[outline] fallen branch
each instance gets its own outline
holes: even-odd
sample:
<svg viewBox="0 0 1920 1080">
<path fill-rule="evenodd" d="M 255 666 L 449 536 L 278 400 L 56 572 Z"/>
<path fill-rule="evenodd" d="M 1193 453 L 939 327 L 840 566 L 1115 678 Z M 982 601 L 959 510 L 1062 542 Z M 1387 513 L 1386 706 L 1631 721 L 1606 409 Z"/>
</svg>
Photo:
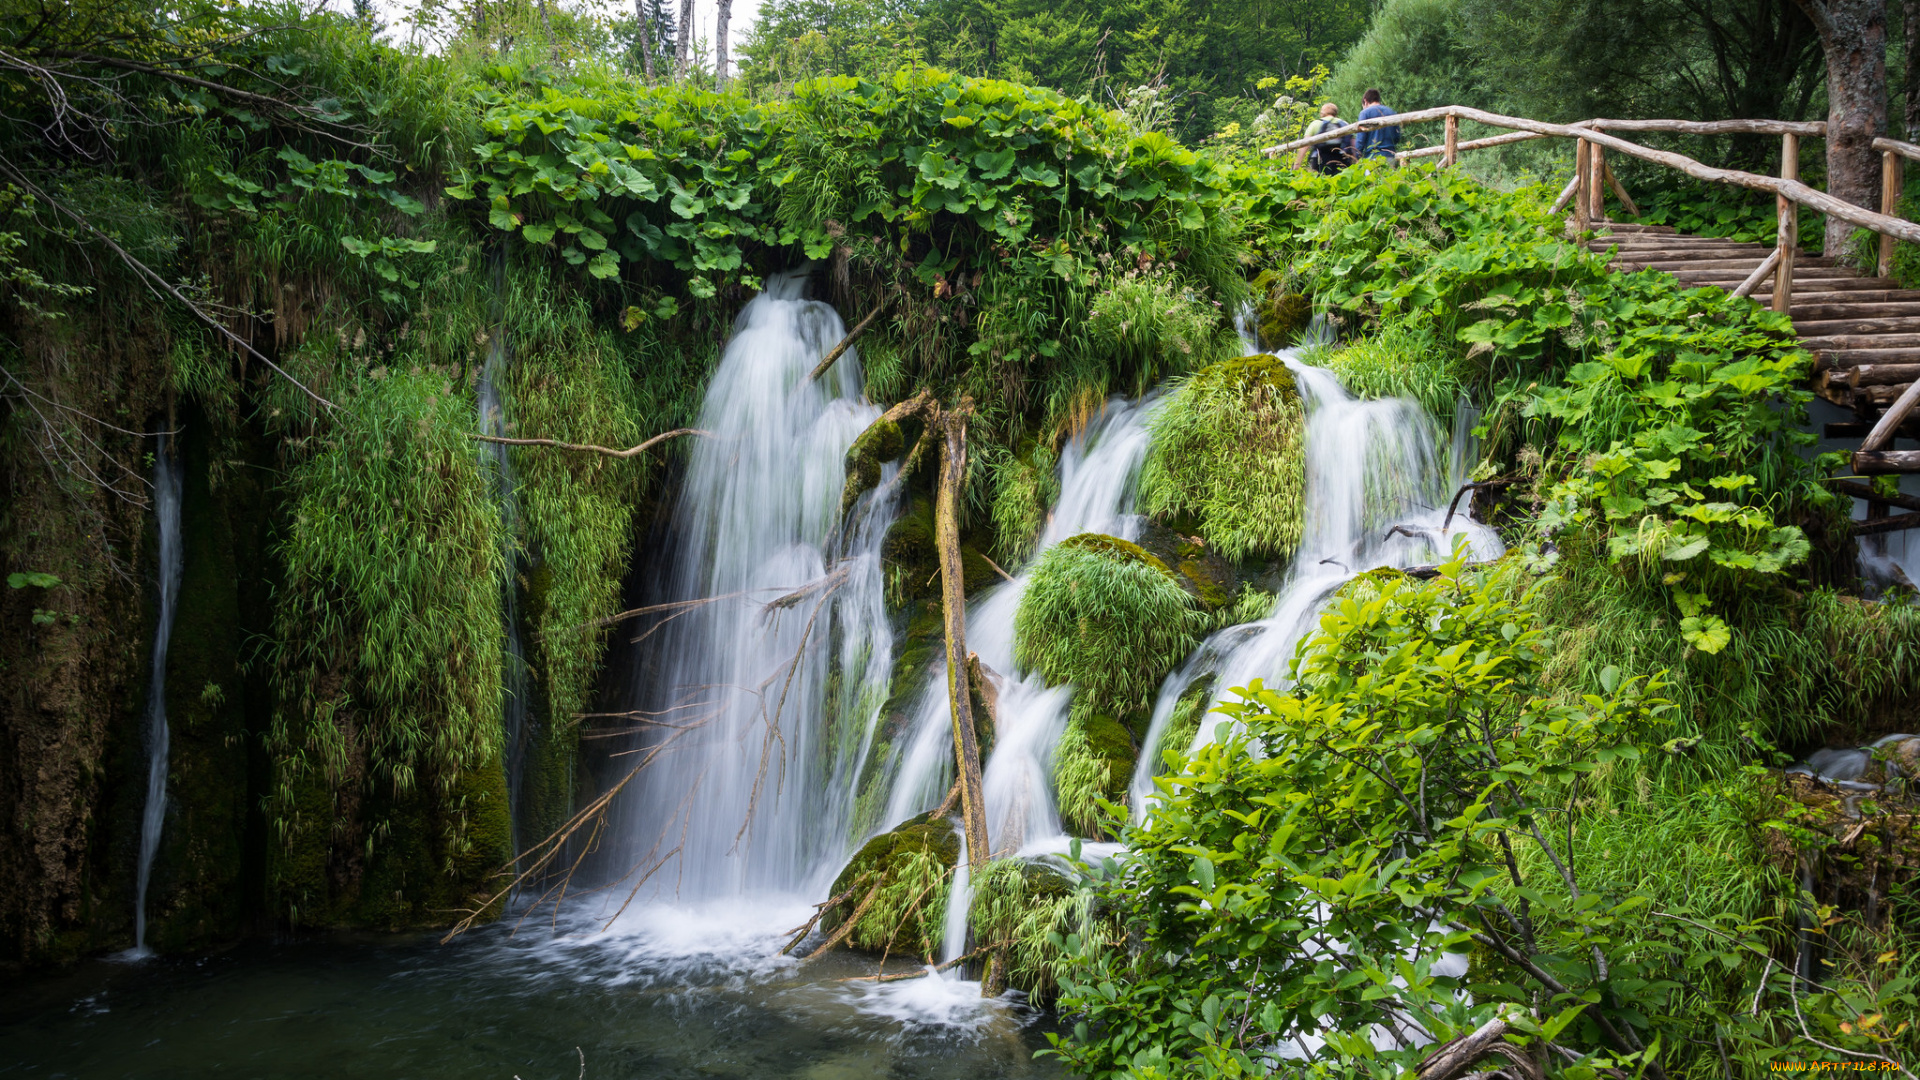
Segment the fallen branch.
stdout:
<svg viewBox="0 0 1920 1080">
<path fill-rule="evenodd" d="M 1511 1029 L 1507 1014 L 1502 1012 L 1473 1031 L 1441 1046 L 1428 1055 L 1416 1069 L 1416 1080 L 1455 1080 L 1465 1074 L 1468 1068 L 1491 1053 L 1506 1057 L 1532 1075 L 1538 1071 L 1524 1055 L 1500 1052 L 1505 1045 L 1504 1037 Z"/>
<path fill-rule="evenodd" d="M 831 350 L 822 359 L 809 375 L 809 381 L 818 381 L 867 329 L 886 307 L 884 300 L 864 318 Z"/>
<path fill-rule="evenodd" d="M 966 963 L 990 951 L 992 946 L 980 948 L 956 958 L 937 965 L 924 966 L 918 971 L 890 974 L 881 973 L 871 976 L 861 976 L 845 978 L 840 982 L 859 982 L 863 981 L 884 982 L 898 981 L 923 977 L 931 973 L 941 972 Z"/>
<path fill-rule="evenodd" d="M 956 757 L 956 774 L 962 783 L 962 809 L 969 865 L 982 866 L 990 859 L 979 751 L 973 721 L 965 635 L 965 590 L 958 529 L 959 503 L 966 476 L 966 422 L 971 403 L 963 401 L 960 407 L 937 418 L 944 437 L 935 508 L 935 531 L 940 567 L 950 709 Z"/>
<path fill-rule="evenodd" d="M 876 884 L 829 940 L 807 955 L 803 960 L 810 961 L 816 959 L 831 950 L 848 937 L 859 920 L 881 893 L 883 886 Z"/>
<path fill-rule="evenodd" d="M 541 446 L 580 452 L 592 452 L 619 459 L 630 459 L 666 440 L 682 435 L 696 435 L 710 437 L 713 433 L 698 429 L 676 429 L 653 437 L 636 446 L 623 450 L 588 444 L 573 444 L 545 438 L 522 439 L 471 433 L 471 437 L 479 441 L 512 446 Z"/>
</svg>

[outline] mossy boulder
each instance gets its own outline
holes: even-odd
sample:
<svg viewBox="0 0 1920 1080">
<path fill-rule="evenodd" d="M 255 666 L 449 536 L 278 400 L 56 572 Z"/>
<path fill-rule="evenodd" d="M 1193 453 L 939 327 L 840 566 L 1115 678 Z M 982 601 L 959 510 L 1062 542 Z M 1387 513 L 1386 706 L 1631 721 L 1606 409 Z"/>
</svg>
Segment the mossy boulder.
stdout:
<svg viewBox="0 0 1920 1080">
<path fill-rule="evenodd" d="M 878 485 L 884 464 L 900 457 L 905 448 L 905 438 L 900 423 L 883 419 L 870 426 L 854 440 L 845 457 L 846 477 L 840 502 L 840 512 L 844 517 L 861 495 Z"/>
<path fill-rule="evenodd" d="M 960 853 L 960 840 L 951 822 L 929 812 L 865 843 L 836 878 L 830 896 L 845 898 L 824 913 L 819 929 L 831 935 L 842 929 L 850 918 L 855 920 L 844 941 L 854 948 L 930 957 L 939 949 L 950 879 Z"/>
<path fill-rule="evenodd" d="M 1196 524 L 1209 547 L 1236 563 L 1252 557 L 1288 559 L 1298 545 L 1303 526 L 1305 467 L 1305 414 L 1291 370 L 1272 356 L 1250 356 L 1209 366 L 1182 384 L 1174 397 L 1149 420 L 1152 442 L 1142 473 L 1140 503 L 1145 512 L 1164 522 Z"/>
<path fill-rule="evenodd" d="M 1054 783 L 1061 819 L 1077 836 L 1099 839 L 1109 835 L 1109 822 L 1098 804 L 1101 799 L 1120 806 L 1125 804 L 1138 752 L 1130 732 L 1115 718 L 1106 714 L 1077 710 L 1057 748 L 1054 761 Z"/>
<path fill-rule="evenodd" d="M 1261 342 L 1265 347 L 1279 349 L 1291 346 L 1312 319 L 1312 303 L 1305 295 L 1276 290 L 1260 300 L 1256 306 L 1257 330 Z"/>
<path fill-rule="evenodd" d="M 1207 615 L 1164 561 L 1130 541 L 1100 534 L 1080 534 L 1052 547 L 1039 559 L 1016 613 L 1015 634 L 1016 658 L 1024 668 L 1040 673 L 1050 685 L 1072 683 L 1079 688 L 1078 702 L 1084 708 L 1117 716 L 1140 712 L 1148 707 L 1161 679 L 1191 651 L 1208 625 Z"/>
<path fill-rule="evenodd" d="M 887 532 L 881 547 L 882 560 L 889 583 L 890 600 L 897 603 L 938 595 L 938 551 L 935 531 L 932 499 L 924 494 L 918 494 L 909 501 Z"/>
</svg>

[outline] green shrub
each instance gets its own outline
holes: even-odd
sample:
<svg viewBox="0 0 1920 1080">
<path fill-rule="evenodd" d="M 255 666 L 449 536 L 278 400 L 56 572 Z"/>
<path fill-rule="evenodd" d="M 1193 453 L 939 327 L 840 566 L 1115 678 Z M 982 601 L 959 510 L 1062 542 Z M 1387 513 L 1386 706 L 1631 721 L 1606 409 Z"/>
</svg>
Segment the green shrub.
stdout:
<svg viewBox="0 0 1920 1080">
<path fill-rule="evenodd" d="M 1065 732 L 1054 750 L 1053 779 L 1060 818 L 1077 835 L 1090 838 L 1105 838 L 1109 825 L 1108 817 L 1098 804 L 1102 800 L 1118 805 L 1125 803 L 1137 753 L 1127 729 L 1113 717 L 1076 707 Z"/>
<path fill-rule="evenodd" d="M 1213 548 L 1231 561 L 1257 556 L 1284 560 L 1298 544 L 1302 527 L 1305 444 L 1304 413 L 1291 372 L 1277 358 L 1253 356 L 1211 365 L 1184 382 L 1172 398 L 1149 421 L 1153 440 L 1141 477 L 1140 505 L 1145 512 L 1165 520 L 1190 515 Z"/>
<path fill-rule="evenodd" d="M 1076 701 L 1082 708 L 1123 716 L 1147 709 L 1161 679 L 1193 649 L 1208 620 L 1162 561 L 1126 540 L 1095 534 L 1083 534 L 1054 545 L 1042 555 L 1021 598 L 1015 619 L 1016 660 L 1024 668 L 1041 674 L 1050 685 L 1070 683 L 1078 688 Z"/>
<path fill-rule="evenodd" d="M 997 969 L 997 981 L 1045 1002 L 1057 992 L 1057 977 L 1067 961 L 1062 944 L 1068 934 L 1086 935 L 1096 924 L 1091 895 L 1046 862 L 997 858 L 972 875 L 969 923 L 975 952 L 986 951 Z"/>
<path fill-rule="evenodd" d="M 858 914 L 846 940 L 853 948 L 918 956 L 931 961 L 941 950 L 950 880 L 961 846 L 950 822 L 925 814 L 866 842 L 837 877 L 829 895 L 842 900 L 823 915 L 821 930 L 831 933 Z"/>
<path fill-rule="evenodd" d="M 1375 334 L 1338 346 L 1311 348 L 1300 353 L 1301 362 L 1325 368 L 1334 373 L 1349 392 L 1362 399 L 1404 398 L 1416 401 L 1437 420 L 1448 423 L 1467 388 L 1458 371 L 1457 351 L 1439 342 L 1429 325 L 1415 319 L 1385 323 Z"/>
</svg>

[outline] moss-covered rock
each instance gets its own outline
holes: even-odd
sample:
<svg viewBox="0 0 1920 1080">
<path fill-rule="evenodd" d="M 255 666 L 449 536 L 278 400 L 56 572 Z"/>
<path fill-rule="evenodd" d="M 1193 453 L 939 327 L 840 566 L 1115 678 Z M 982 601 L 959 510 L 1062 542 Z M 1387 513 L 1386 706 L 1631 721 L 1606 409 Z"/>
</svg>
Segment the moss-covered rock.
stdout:
<svg viewBox="0 0 1920 1080">
<path fill-rule="evenodd" d="M 861 495 L 878 485 L 884 464 L 898 458 L 905 451 L 905 439 L 900 423 L 883 419 L 870 426 L 857 437 L 849 448 L 845 458 L 846 477 L 840 502 L 840 512 L 844 517 Z"/>
<path fill-rule="evenodd" d="M 1100 800 L 1125 806 L 1138 751 L 1127 728 L 1111 715 L 1076 710 L 1054 754 L 1054 783 L 1061 820 L 1076 835 L 1097 840 L 1111 835 L 1110 823 L 1098 804 Z"/>
<path fill-rule="evenodd" d="M 1283 362 L 1271 356 L 1250 356 L 1209 366 L 1185 382 L 1171 401 L 1150 419 L 1152 444 L 1141 475 L 1141 508 L 1162 521 L 1194 521 L 1210 547 L 1226 559 L 1238 562 L 1254 556 L 1283 559 L 1291 556 L 1299 541 L 1303 524 L 1305 441 L 1305 416 L 1293 375 Z"/>
<path fill-rule="evenodd" d="M 1040 673 L 1051 685 L 1071 683 L 1077 686 L 1080 707 L 1116 716 L 1137 713 L 1148 707 L 1160 680 L 1191 651 L 1208 624 L 1207 617 L 1164 561 L 1127 540 L 1098 534 L 1082 534 L 1051 547 L 1036 564 L 1015 616 L 1016 657 L 1024 668 Z"/>
<path fill-rule="evenodd" d="M 928 812 L 864 843 L 836 878 L 830 896 L 842 899 L 822 915 L 820 930 L 834 935 L 852 918 L 854 922 L 844 941 L 853 948 L 932 958 L 940 948 L 950 877 L 960 855 L 960 840 L 951 822 Z"/>
<path fill-rule="evenodd" d="M 1276 290 L 1264 297 L 1256 306 L 1257 329 L 1261 344 L 1268 348 L 1279 349 L 1291 346 L 1312 319 L 1312 302 L 1302 294 Z"/>
</svg>

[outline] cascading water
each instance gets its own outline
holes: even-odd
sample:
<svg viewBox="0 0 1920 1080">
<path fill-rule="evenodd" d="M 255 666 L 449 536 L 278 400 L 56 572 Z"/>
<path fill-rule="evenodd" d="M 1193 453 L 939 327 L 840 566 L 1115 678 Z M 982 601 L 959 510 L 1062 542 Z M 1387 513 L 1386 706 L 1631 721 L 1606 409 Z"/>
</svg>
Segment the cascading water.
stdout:
<svg viewBox="0 0 1920 1080">
<path fill-rule="evenodd" d="M 1326 370 L 1299 363 L 1290 351 L 1279 353 L 1294 373 L 1307 414 L 1304 533 L 1287 577 L 1268 617 L 1258 622 L 1231 627 L 1214 634 L 1162 686 L 1130 789 L 1130 803 L 1137 820 L 1144 820 L 1165 736 L 1181 697 L 1197 679 L 1214 674 L 1213 702 L 1257 678 L 1272 686 L 1283 682 L 1296 647 L 1317 625 L 1319 613 L 1342 584 L 1367 569 L 1431 564 L 1450 555 L 1455 538 L 1464 538 L 1475 561 L 1496 558 L 1504 549 L 1496 533 L 1459 511 L 1447 522 L 1447 506 L 1470 464 L 1471 410 L 1463 405 L 1456 418 L 1449 459 L 1443 466 L 1441 429 L 1417 404 L 1403 399 L 1357 400 Z M 1194 737 L 1193 750 L 1213 738 L 1219 723 L 1206 719 Z"/>
<path fill-rule="evenodd" d="M 504 634 L 502 724 L 509 810 L 515 852 L 522 850 L 524 838 L 519 835 L 521 791 L 529 723 L 528 670 L 520 632 L 517 586 L 510 572 L 501 587 Z M 486 344 L 485 358 L 476 389 L 479 433 L 499 438 L 508 435 L 500 389 L 509 362 L 504 315 L 504 260 L 496 254 L 494 268 L 496 303 L 495 327 Z M 481 441 L 482 462 L 488 466 L 503 522 L 503 561 L 512 568 L 517 553 L 514 541 L 519 517 L 517 490 L 506 444 Z"/>
<path fill-rule="evenodd" d="M 1051 791 L 1051 757 L 1066 727 L 1072 687 L 1047 687 L 1039 676 L 1019 672 L 1014 661 L 1014 617 L 1030 575 L 1025 572 L 976 601 L 967 616 L 967 645 L 985 665 L 1001 675 L 994 741 L 982 778 L 989 842 L 995 853 L 1062 852 L 1068 843 Z M 1115 397 L 1097 419 L 1064 449 L 1060 465 L 1060 497 L 1037 548 L 1040 552 L 1075 535 L 1092 531 L 1134 540 L 1140 531 L 1141 519 L 1132 512 L 1140 469 L 1149 445 L 1146 423 L 1155 401 L 1131 402 Z M 951 782 L 953 766 L 944 655 L 932 667 L 916 709 L 913 733 L 895 771 L 884 826 L 891 827 L 940 803 Z M 956 879 L 954 908 L 965 909 L 960 882 Z M 957 956 L 957 946 L 950 931 L 946 949 Z"/>
<path fill-rule="evenodd" d="M 158 541 L 158 614 L 151 652 L 150 675 L 145 731 L 148 754 L 147 794 L 142 819 L 136 881 L 136 926 L 134 955 L 146 954 L 147 891 L 164 824 L 167 803 L 166 784 L 169 761 L 170 739 L 166 707 L 166 665 L 183 567 L 181 536 L 181 476 L 178 462 L 169 454 L 166 434 L 161 434 L 158 441 L 153 485 Z"/>
<path fill-rule="evenodd" d="M 859 358 L 850 351 L 817 382 L 809 372 L 845 329 L 831 306 L 801 298 L 805 274 L 776 274 L 741 313 L 706 397 L 698 427 L 708 434 L 695 444 L 673 521 L 674 547 L 662 601 L 682 605 L 649 632 L 639 658 L 649 678 L 634 707 L 646 733 L 637 752 L 646 763 L 626 826 L 634 864 L 655 900 L 684 904 L 720 901 L 766 909 L 823 895 L 853 842 L 855 788 L 887 688 L 893 653 L 878 549 L 897 506 L 897 468 L 890 466 L 838 527 L 845 454 L 879 411 L 862 400 Z"/>
</svg>

